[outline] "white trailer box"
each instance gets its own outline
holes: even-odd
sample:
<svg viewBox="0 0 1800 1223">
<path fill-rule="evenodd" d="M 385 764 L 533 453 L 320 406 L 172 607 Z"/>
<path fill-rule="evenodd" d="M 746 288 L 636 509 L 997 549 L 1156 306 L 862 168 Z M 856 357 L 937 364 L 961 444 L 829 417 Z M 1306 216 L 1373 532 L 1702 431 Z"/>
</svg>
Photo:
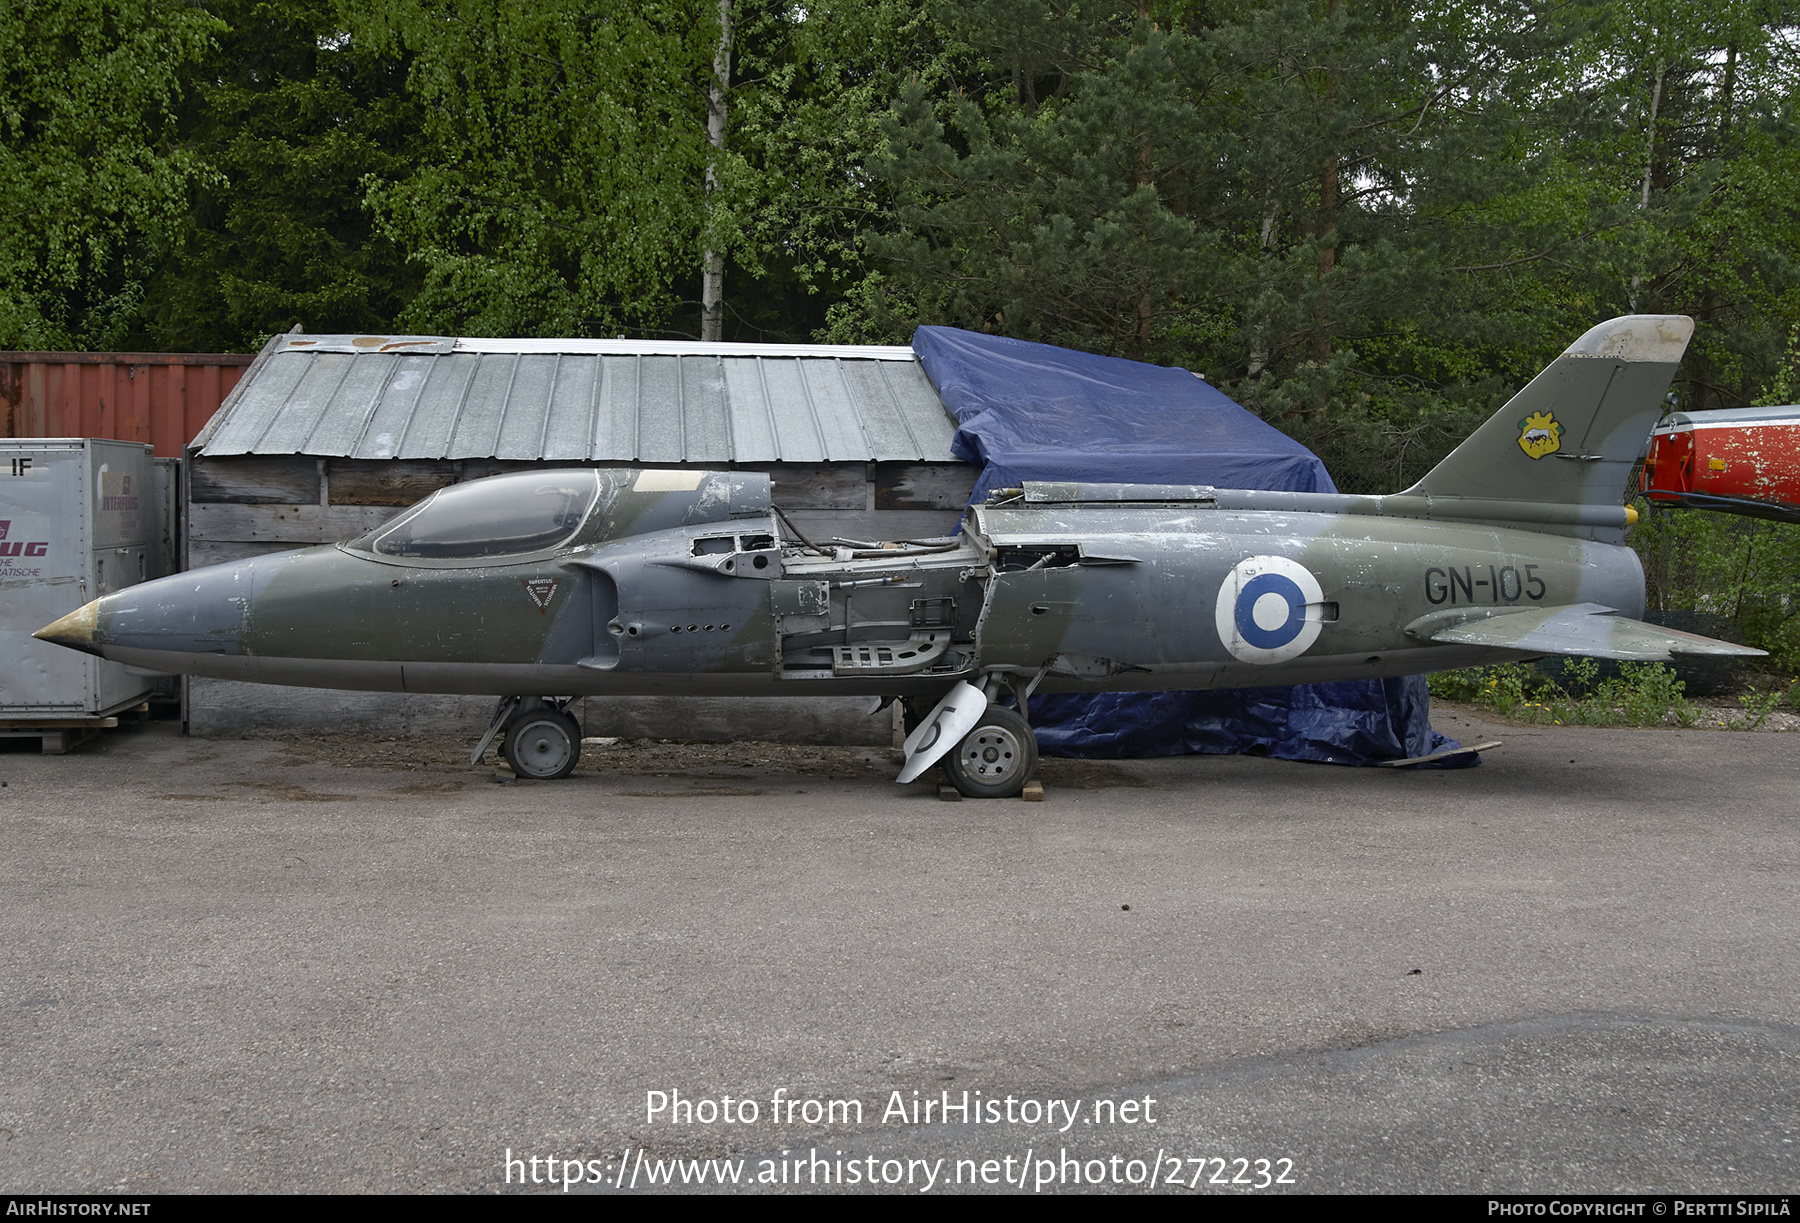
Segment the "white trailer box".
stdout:
<svg viewBox="0 0 1800 1223">
<path fill-rule="evenodd" d="M 157 685 L 154 677 L 130 673 L 123 665 L 35 639 L 30 634 L 93 599 L 167 572 L 164 513 L 152 448 L 144 444 L 98 439 L 0 439 L 0 734 L 35 734 L 33 723 L 101 718 L 144 701 Z"/>
</svg>

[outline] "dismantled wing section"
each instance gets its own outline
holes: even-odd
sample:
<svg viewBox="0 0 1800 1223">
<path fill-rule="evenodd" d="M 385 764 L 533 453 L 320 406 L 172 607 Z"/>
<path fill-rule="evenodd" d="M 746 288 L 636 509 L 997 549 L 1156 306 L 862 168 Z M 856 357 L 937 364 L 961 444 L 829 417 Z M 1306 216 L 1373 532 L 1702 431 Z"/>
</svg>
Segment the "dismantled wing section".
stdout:
<svg viewBox="0 0 1800 1223">
<path fill-rule="evenodd" d="M 1614 610 L 1592 602 L 1506 612 L 1474 618 L 1446 612 L 1424 617 L 1407 627 L 1409 635 L 1435 642 L 1517 650 L 1525 653 L 1587 656 L 1626 661 L 1671 661 L 1675 655 L 1764 656 L 1767 652 L 1613 615 Z"/>
</svg>

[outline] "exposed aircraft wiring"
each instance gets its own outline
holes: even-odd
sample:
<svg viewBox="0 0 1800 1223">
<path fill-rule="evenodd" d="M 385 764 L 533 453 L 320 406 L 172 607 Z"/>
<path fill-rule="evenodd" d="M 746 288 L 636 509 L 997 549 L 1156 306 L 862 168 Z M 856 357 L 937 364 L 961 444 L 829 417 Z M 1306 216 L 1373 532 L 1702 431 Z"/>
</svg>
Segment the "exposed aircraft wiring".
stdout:
<svg viewBox="0 0 1800 1223">
<path fill-rule="evenodd" d="M 954 550 L 858 549 L 844 548 L 839 555 L 839 559 L 857 561 L 896 559 L 920 559 L 941 555 Z"/>
<path fill-rule="evenodd" d="M 908 574 L 896 574 L 874 578 L 846 581 L 835 581 L 828 583 L 832 589 L 850 589 L 864 587 L 883 586 L 909 588 L 923 587 L 923 582 L 907 581 Z"/>
<path fill-rule="evenodd" d="M 961 545 L 954 541 L 941 543 L 933 542 L 900 541 L 882 542 L 834 538 L 825 542 L 832 545 L 850 549 L 855 557 L 874 556 L 914 556 L 953 551 Z"/>
<path fill-rule="evenodd" d="M 822 556 L 833 556 L 833 551 L 814 544 L 796 527 L 792 521 L 780 507 L 771 503 L 770 508 L 804 548 Z"/>
</svg>

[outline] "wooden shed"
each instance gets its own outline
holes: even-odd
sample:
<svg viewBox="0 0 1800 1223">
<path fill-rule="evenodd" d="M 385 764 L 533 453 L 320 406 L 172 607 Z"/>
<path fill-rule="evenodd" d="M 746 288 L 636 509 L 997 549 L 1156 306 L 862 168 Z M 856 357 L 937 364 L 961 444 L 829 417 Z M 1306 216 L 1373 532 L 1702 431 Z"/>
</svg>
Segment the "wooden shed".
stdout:
<svg viewBox="0 0 1800 1223">
<path fill-rule="evenodd" d="M 187 568 L 353 538 L 443 485 L 531 467 L 612 466 L 754 470 L 770 473 L 777 503 L 806 534 L 885 540 L 943 535 L 954 529 L 978 471 L 950 454 L 955 425 L 909 348 L 394 336 L 310 336 L 295 332 L 273 338 L 186 452 L 182 529 Z M 392 733 L 479 728 L 491 713 L 490 699 L 298 689 L 196 679 L 188 686 L 188 723 L 199 734 L 246 728 L 330 728 Z M 587 733 L 693 738 L 772 737 L 808 741 L 887 743 L 890 722 L 869 717 L 866 699 L 698 700 L 682 698 L 593 699 L 584 703 Z"/>
</svg>

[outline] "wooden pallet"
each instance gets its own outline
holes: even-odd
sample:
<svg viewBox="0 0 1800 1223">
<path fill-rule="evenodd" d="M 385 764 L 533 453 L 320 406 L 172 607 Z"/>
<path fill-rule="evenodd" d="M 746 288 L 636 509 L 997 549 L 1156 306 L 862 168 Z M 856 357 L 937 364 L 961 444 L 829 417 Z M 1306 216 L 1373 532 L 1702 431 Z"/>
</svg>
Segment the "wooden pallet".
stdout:
<svg viewBox="0 0 1800 1223">
<path fill-rule="evenodd" d="M 42 754 L 65 754 L 84 741 L 104 729 L 116 728 L 119 724 L 118 716 L 102 717 L 0 719 L 0 738 L 39 738 Z M 133 712 L 144 713 L 148 711 L 148 702 L 136 707 Z"/>
</svg>

